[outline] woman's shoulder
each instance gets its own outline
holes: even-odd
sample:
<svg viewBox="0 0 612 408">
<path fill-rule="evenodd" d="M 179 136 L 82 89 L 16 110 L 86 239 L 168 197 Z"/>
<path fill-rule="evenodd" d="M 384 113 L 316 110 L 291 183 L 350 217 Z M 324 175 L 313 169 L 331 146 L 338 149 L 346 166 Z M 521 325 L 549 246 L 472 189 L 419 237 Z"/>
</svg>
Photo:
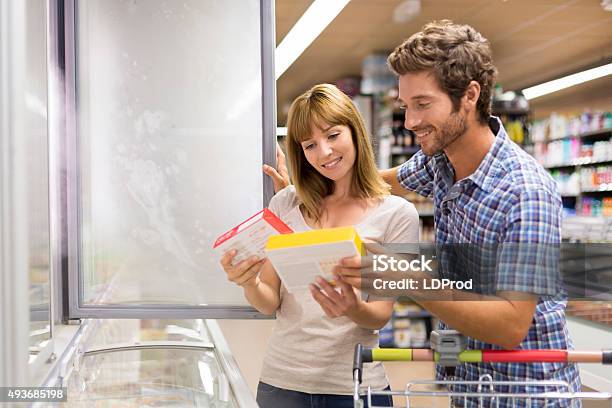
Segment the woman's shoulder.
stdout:
<svg viewBox="0 0 612 408">
<path fill-rule="evenodd" d="M 418 213 L 413 203 L 402 197 L 393 195 L 385 195 L 382 200 L 381 207 L 393 213 L 401 213 L 418 218 Z"/>
<path fill-rule="evenodd" d="M 297 195 L 296 190 L 294 185 L 288 185 L 288 186 L 277 192 L 272 198 L 269 206 L 273 212 L 281 210 L 285 211 L 291 209 L 296 206 L 300 204 Z"/>
<path fill-rule="evenodd" d="M 388 243 L 416 243 L 419 239 L 419 216 L 414 204 L 402 197 L 392 195 L 384 196 L 383 203 L 381 206 L 384 210 L 380 212 L 380 219 L 376 221 L 381 225 L 385 225 L 386 230 L 384 236 L 383 242 Z"/>
</svg>

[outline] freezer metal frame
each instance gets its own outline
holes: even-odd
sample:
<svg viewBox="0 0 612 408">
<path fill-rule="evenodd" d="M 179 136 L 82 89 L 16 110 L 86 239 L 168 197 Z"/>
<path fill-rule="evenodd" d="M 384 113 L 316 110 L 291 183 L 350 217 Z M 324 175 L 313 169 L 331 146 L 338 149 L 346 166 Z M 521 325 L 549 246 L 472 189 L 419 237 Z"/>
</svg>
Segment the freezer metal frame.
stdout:
<svg viewBox="0 0 612 408">
<path fill-rule="evenodd" d="M 65 320 L 87 318 L 190 319 L 204 318 L 271 319 L 251 307 L 239 305 L 171 305 L 153 304 L 127 305 L 85 305 L 83 301 L 84 288 L 80 273 L 81 261 L 80 254 L 81 248 L 80 225 L 81 220 L 79 168 L 79 141 L 77 135 L 76 67 L 75 24 L 77 0 L 49 0 L 49 32 L 51 36 L 48 49 L 49 53 L 50 114 L 49 123 L 50 139 L 55 147 L 50 160 L 53 164 L 50 191 L 54 194 L 53 205 L 55 212 L 51 214 L 51 222 L 56 226 L 53 236 L 58 242 L 53 249 L 52 260 L 58 271 L 55 275 L 55 283 L 60 289 L 55 299 L 63 301 L 61 313 L 55 312 Z M 262 163 L 275 164 L 276 158 L 276 93 L 274 71 L 275 34 L 274 17 L 274 0 L 259 0 L 260 6 L 262 98 Z M 272 180 L 262 173 L 263 187 L 263 206 L 267 206 L 274 193 Z"/>
<path fill-rule="evenodd" d="M 28 252 L 29 240 L 26 189 L 27 181 L 24 177 L 28 147 L 23 136 L 27 130 L 24 126 L 26 112 L 25 99 L 26 85 L 27 2 L 0 2 L 0 195 L 3 199 L 0 203 L 0 333 L 4 334 L 0 339 L 0 386 L 19 385 L 27 384 L 47 361 L 51 356 L 54 345 L 53 337 L 54 321 L 49 311 L 49 339 L 29 350 L 31 317 L 36 317 L 38 311 L 29 302 L 29 267 Z M 53 302 L 53 285 L 50 283 L 50 308 Z M 52 270 L 48 276 L 51 281 Z"/>
</svg>

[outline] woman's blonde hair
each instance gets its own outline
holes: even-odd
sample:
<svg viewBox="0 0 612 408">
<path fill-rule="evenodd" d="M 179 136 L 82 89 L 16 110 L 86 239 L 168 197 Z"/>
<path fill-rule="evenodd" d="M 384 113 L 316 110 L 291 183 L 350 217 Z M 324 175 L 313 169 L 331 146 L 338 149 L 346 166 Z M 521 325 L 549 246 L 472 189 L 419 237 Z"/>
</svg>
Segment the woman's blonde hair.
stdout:
<svg viewBox="0 0 612 408">
<path fill-rule="evenodd" d="M 356 153 L 351 184 L 351 193 L 360 198 L 381 198 L 385 195 L 389 194 L 390 186 L 384 182 L 377 169 L 374 158 L 373 149 L 362 118 L 351 99 L 335 86 L 328 84 L 321 84 L 313 87 L 293 101 L 288 114 L 286 147 L 289 167 L 297 193 L 307 217 L 319 221 L 322 214 L 321 208 L 323 199 L 334 191 L 334 182 L 320 174 L 316 169 L 309 164 L 305 156 L 301 143 L 312 137 L 312 125 L 317 126 L 320 130 L 329 126 L 344 125 L 350 129 Z"/>
</svg>

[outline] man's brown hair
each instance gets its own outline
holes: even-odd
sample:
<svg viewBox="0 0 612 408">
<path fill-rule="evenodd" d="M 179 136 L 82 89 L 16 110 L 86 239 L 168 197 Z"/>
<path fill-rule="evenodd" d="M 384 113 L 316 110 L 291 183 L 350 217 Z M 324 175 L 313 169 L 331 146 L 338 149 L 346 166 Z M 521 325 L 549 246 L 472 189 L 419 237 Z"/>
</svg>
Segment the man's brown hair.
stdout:
<svg viewBox="0 0 612 408">
<path fill-rule="evenodd" d="M 492 54 L 489 42 L 471 26 L 456 24 L 449 20 L 433 21 L 424 26 L 421 31 L 413 35 L 396 48 L 388 57 L 388 64 L 392 71 L 399 75 L 424 71 L 432 71 L 440 88 L 449 95 L 455 111 L 459 109 L 460 100 L 464 95 L 471 80 L 479 83 L 481 89 L 479 98 L 477 102 L 477 118 L 480 123 L 487 124 L 491 113 L 491 94 L 496 79 L 497 71 L 492 61 Z"/>
</svg>

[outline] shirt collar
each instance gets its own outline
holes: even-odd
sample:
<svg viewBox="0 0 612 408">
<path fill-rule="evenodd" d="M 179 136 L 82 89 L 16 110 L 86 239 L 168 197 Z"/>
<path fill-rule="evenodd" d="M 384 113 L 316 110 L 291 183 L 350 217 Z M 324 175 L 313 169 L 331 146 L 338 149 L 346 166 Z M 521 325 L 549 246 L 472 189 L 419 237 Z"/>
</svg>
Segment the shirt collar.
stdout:
<svg viewBox="0 0 612 408">
<path fill-rule="evenodd" d="M 507 142 L 509 140 L 501 121 L 498 117 L 491 116 L 489 120 L 489 126 L 491 130 L 495 135 L 495 139 L 493 144 L 474 173 L 469 176 L 468 179 L 485 191 L 491 191 L 494 187 L 502 172 L 499 158 L 502 148 Z"/>
<path fill-rule="evenodd" d="M 488 126 L 495 135 L 494 142 L 474 173 L 466 178 L 487 192 L 491 191 L 494 187 L 502 172 L 499 162 L 499 156 L 503 145 L 507 143 L 508 137 L 499 117 L 490 116 Z M 445 154 L 442 152 L 434 156 L 438 165 L 438 170 L 442 171 L 443 180 L 449 187 L 453 185 L 454 171 L 450 162 Z"/>
</svg>

